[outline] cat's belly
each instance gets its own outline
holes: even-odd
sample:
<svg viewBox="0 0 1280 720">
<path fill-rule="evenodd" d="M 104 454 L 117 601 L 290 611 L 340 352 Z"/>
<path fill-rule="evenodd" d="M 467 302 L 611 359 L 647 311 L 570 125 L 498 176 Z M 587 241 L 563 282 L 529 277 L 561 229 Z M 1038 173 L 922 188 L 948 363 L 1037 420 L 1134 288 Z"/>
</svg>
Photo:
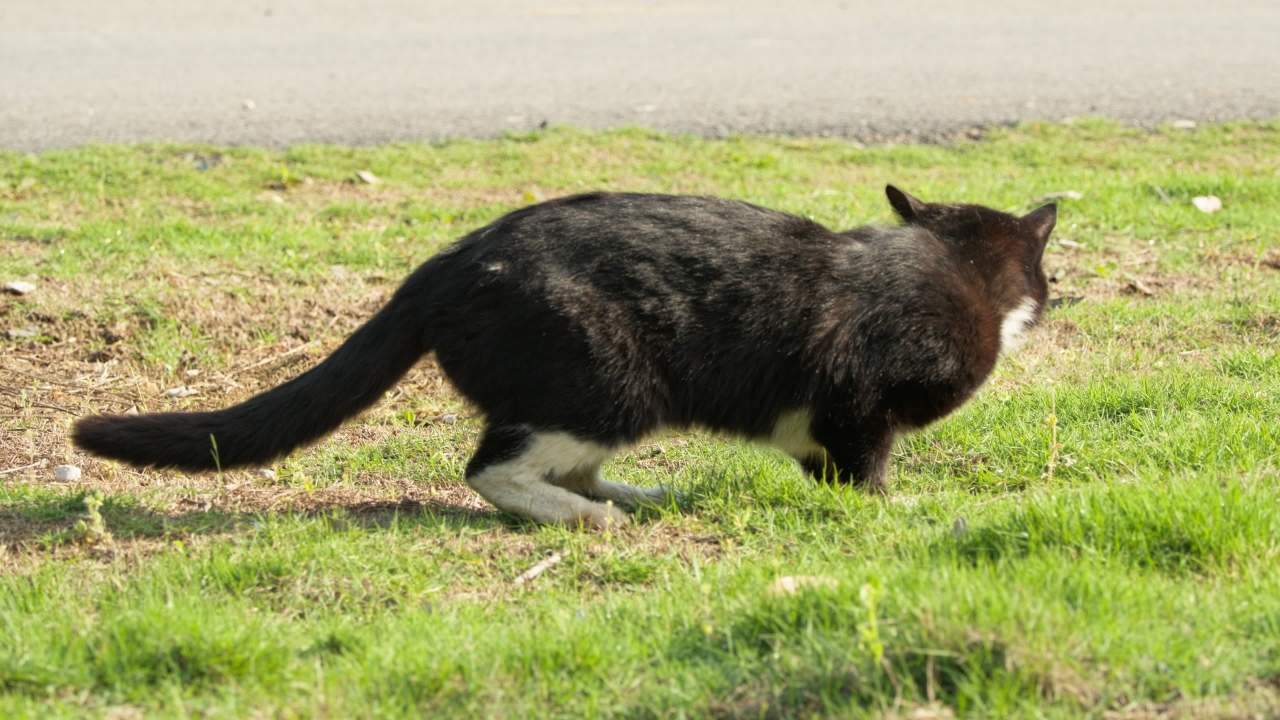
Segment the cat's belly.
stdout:
<svg viewBox="0 0 1280 720">
<path fill-rule="evenodd" d="M 812 413 L 806 408 L 785 411 L 779 415 L 769 436 L 758 440 L 784 451 L 795 458 L 803 458 L 813 456 L 822 452 L 822 448 L 811 436 Z"/>
</svg>

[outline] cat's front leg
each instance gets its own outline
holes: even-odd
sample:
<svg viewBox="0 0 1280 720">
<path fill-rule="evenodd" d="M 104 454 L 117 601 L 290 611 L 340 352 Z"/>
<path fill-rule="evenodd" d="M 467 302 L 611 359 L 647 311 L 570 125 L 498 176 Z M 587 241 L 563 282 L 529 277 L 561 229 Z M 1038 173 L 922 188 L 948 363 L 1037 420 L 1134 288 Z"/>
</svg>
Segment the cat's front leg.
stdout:
<svg viewBox="0 0 1280 720">
<path fill-rule="evenodd" d="M 895 434 L 891 424 L 884 420 L 854 420 L 843 418 L 824 418 L 814 423 L 813 431 L 814 438 L 824 451 L 802 459 L 802 466 L 814 478 L 828 482 L 836 482 L 856 485 L 867 491 L 882 492 L 886 490 L 888 462 Z"/>
</svg>

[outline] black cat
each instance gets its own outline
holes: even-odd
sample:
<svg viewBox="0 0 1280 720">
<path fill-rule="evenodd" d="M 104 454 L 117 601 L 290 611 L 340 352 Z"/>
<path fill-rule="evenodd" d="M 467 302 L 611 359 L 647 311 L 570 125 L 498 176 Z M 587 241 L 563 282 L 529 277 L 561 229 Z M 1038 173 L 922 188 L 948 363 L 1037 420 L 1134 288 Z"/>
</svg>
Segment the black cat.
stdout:
<svg viewBox="0 0 1280 720">
<path fill-rule="evenodd" d="M 484 412 L 488 427 L 467 469 L 467 482 L 498 508 L 539 521 L 606 525 L 626 519 L 615 507 L 661 499 L 665 491 L 629 487 L 600 478 L 599 467 L 610 455 L 660 428 L 698 426 L 754 438 L 783 448 L 817 476 L 879 489 L 885 483 L 887 458 L 896 432 L 924 426 L 956 409 L 981 385 L 1002 352 L 1039 319 L 1048 291 L 1040 260 L 1057 215 L 1049 204 L 1021 218 L 979 206 L 928 204 L 889 185 L 886 196 L 906 225 L 833 232 L 809 220 L 740 202 L 703 197 L 595 193 L 559 199 L 520 209 L 465 237 L 418 268 L 379 312 L 324 361 L 295 379 L 233 407 L 211 412 L 89 417 L 77 422 L 73 440 L 84 450 L 138 465 L 200 470 L 262 464 L 327 433 L 374 402 L 425 354 L 434 351 L 447 376 Z"/>
</svg>

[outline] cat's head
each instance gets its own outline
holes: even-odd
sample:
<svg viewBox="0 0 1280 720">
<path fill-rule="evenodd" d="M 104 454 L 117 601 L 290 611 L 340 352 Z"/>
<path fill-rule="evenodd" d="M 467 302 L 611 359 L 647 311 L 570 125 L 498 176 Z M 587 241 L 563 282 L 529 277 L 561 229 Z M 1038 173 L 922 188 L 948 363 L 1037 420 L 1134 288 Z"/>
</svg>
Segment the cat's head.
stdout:
<svg viewBox="0 0 1280 720">
<path fill-rule="evenodd" d="M 1042 265 L 1043 254 L 1056 221 L 1056 204 L 1044 205 L 1021 217 L 978 205 L 926 203 L 889 184 L 886 193 L 891 206 L 904 222 L 927 230 L 956 249 L 958 254 L 984 282 L 987 295 L 1002 318 L 1001 335 L 1003 349 L 1008 350 L 1017 344 L 1026 329 L 1038 322 L 1047 304 L 1048 284 Z"/>
</svg>

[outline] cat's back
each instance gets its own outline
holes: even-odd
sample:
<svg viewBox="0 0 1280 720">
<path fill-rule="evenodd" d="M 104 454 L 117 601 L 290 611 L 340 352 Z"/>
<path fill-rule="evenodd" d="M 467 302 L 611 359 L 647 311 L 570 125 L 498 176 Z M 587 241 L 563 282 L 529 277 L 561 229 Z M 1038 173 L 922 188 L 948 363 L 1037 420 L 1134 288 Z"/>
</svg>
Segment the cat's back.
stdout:
<svg viewBox="0 0 1280 720">
<path fill-rule="evenodd" d="M 640 251 L 650 255 L 674 252 L 682 256 L 766 249 L 793 238 L 831 235 L 823 226 L 800 217 L 739 201 L 706 196 L 595 192 L 551 200 L 514 211 L 475 234 L 477 249 L 575 257 Z"/>
</svg>

